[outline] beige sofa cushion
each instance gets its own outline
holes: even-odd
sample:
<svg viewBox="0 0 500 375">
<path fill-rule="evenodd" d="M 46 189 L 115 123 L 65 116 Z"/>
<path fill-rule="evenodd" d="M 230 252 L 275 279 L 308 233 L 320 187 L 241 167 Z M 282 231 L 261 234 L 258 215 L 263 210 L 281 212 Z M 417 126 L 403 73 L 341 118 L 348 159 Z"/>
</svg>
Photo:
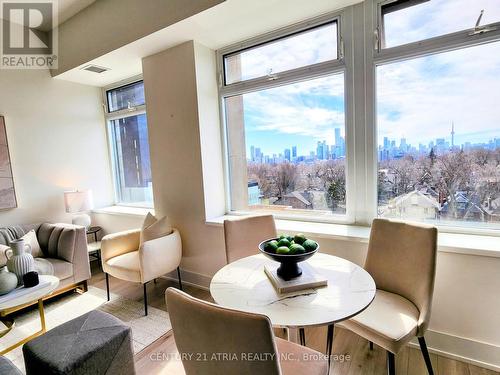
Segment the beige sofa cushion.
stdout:
<svg viewBox="0 0 500 375">
<path fill-rule="evenodd" d="M 140 242 L 142 244 L 147 241 L 153 240 L 171 234 L 173 231 L 171 224 L 166 216 L 160 219 L 158 219 L 149 212 L 146 216 L 141 229 Z"/>
<path fill-rule="evenodd" d="M 41 257 L 38 257 L 34 259 L 35 263 L 35 271 L 40 275 L 55 275 L 55 272 L 54 267 L 50 261 L 46 259 Z"/>
<path fill-rule="evenodd" d="M 43 257 L 44 255 L 38 242 L 36 234 L 34 230 L 30 230 L 30 231 L 20 238 L 25 240 L 25 243 L 30 245 L 31 247 L 31 255 L 36 258 L 37 257 Z"/>
<path fill-rule="evenodd" d="M 412 337 L 416 335 L 419 316 L 419 312 L 416 306 L 411 302 L 405 298 L 399 295 L 381 290 L 377 290 L 373 301 L 366 310 L 348 320 L 341 323 L 341 325 L 392 352 L 397 353 L 408 341 Z"/>
<path fill-rule="evenodd" d="M 45 260 L 51 263 L 53 267 L 53 275 L 57 277 L 61 280 L 63 280 L 70 277 L 73 277 L 73 264 L 69 262 L 60 259 L 50 258 L 45 258 Z"/>
</svg>

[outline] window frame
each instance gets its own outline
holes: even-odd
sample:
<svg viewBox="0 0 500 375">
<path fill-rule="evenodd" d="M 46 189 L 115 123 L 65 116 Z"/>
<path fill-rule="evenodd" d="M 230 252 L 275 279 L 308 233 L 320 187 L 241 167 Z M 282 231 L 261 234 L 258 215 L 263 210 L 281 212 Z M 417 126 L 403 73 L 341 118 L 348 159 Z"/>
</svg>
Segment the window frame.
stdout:
<svg viewBox="0 0 500 375">
<path fill-rule="evenodd" d="M 113 187 L 114 205 L 118 206 L 146 208 L 150 209 L 154 207 L 154 201 L 151 202 L 151 206 L 142 206 L 134 203 L 120 202 L 122 181 L 121 180 L 116 161 L 118 151 L 114 142 L 115 136 L 112 128 L 111 121 L 136 116 L 143 114 L 146 114 L 146 104 L 120 110 L 110 112 L 107 93 L 112 90 L 119 88 L 124 87 L 143 81 L 142 75 L 138 75 L 124 80 L 119 81 L 107 86 L 103 87 L 101 92 L 102 96 L 102 103 L 106 127 L 106 134 L 108 147 L 109 163 L 112 175 Z"/>
<path fill-rule="evenodd" d="M 417 58 L 476 46 L 489 43 L 500 42 L 500 22 L 483 25 L 477 29 L 485 29 L 479 33 L 474 33 L 475 27 L 418 41 L 387 48 L 383 48 L 383 31 L 382 6 L 399 0 L 373 0 L 366 2 L 367 13 L 372 15 L 371 19 L 371 25 L 367 25 L 368 30 L 372 30 L 371 39 L 367 39 L 365 52 L 367 57 L 365 69 L 368 79 L 366 84 L 365 93 L 367 100 L 373 104 L 373 110 L 367 110 L 367 130 L 373 138 L 373 151 L 371 156 L 372 160 L 367 163 L 367 173 L 374 177 L 371 184 L 367 184 L 367 194 L 372 196 L 370 207 L 371 219 L 378 218 L 377 210 L 378 206 L 377 189 L 378 156 L 376 152 L 378 144 L 378 139 L 376 81 L 376 71 L 378 66 L 405 61 Z M 437 222 L 433 224 L 444 232 L 452 233 L 500 236 L 500 229 L 483 228 L 470 226 L 466 227 L 458 221 L 456 225 Z M 373 128 L 368 126 L 371 121 Z M 407 222 L 412 219 L 402 219 Z"/>
<path fill-rule="evenodd" d="M 355 186 L 354 159 L 354 144 L 353 140 L 354 126 L 352 100 L 348 99 L 352 94 L 353 79 L 351 61 L 349 57 L 351 50 L 350 41 L 352 37 L 351 30 L 346 26 L 352 19 L 352 11 L 348 9 L 343 9 L 288 26 L 217 50 L 216 56 L 219 92 L 219 108 L 222 138 L 224 169 L 224 180 L 226 191 L 225 213 L 233 215 L 244 215 L 255 214 L 257 211 L 243 210 L 233 210 L 231 206 L 231 179 L 228 152 L 228 138 L 224 100 L 228 97 L 235 96 L 253 92 L 338 74 L 344 74 L 344 106 L 346 154 L 345 162 L 346 186 L 346 211 L 345 215 L 333 214 L 327 218 L 322 215 L 318 217 L 296 213 L 285 214 L 273 212 L 274 216 L 280 219 L 331 223 L 352 224 L 356 222 L 354 214 L 354 204 L 355 196 L 353 190 Z M 224 76 L 225 70 L 224 60 L 225 56 L 234 54 L 257 46 L 301 33 L 336 21 L 337 33 L 337 59 L 326 61 L 273 74 L 272 80 L 265 76 L 232 83 L 226 85 Z"/>
</svg>

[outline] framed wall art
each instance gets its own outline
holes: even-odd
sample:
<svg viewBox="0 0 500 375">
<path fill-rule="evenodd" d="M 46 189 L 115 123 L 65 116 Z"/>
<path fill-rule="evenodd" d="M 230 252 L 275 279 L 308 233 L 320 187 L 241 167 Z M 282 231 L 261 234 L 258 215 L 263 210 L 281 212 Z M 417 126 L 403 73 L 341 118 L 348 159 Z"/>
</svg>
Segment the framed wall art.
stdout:
<svg viewBox="0 0 500 375">
<path fill-rule="evenodd" d="M 17 207 L 17 203 L 12 172 L 6 129 L 4 116 L 0 116 L 0 210 L 12 209 Z"/>
</svg>

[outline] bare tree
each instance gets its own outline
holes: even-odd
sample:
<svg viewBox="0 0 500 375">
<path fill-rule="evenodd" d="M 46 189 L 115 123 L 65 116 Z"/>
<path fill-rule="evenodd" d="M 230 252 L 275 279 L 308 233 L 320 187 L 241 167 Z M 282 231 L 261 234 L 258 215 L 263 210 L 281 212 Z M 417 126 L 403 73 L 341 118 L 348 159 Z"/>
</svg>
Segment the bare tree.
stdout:
<svg viewBox="0 0 500 375">
<path fill-rule="evenodd" d="M 295 164 L 287 163 L 281 163 L 272 169 L 273 178 L 275 185 L 277 189 L 277 196 L 280 198 L 290 192 L 294 190 L 297 176 L 297 167 Z"/>
<path fill-rule="evenodd" d="M 434 167 L 435 184 L 440 192 L 447 199 L 450 217 L 458 218 L 456 195 L 458 191 L 471 191 L 472 167 L 471 159 L 464 151 L 459 151 L 457 152 L 452 152 L 439 156 Z"/>
<path fill-rule="evenodd" d="M 334 211 L 340 204 L 345 203 L 346 190 L 345 171 L 345 166 L 343 161 L 335 160 L 330 160 L 320 164 L 316 172 L 318 177 L 322 180 L 324 189 L 326 191 L 327 201 Z"/>
</svg>

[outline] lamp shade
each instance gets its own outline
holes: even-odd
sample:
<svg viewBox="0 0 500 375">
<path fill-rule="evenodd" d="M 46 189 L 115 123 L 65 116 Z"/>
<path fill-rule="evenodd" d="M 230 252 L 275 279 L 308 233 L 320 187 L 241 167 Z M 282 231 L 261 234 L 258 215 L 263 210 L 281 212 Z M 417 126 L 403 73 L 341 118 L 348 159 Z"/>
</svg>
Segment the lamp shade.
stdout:
<svg viewBox="0 0 500 375">
<path fill-rule="evenodd" d="M 84 212 L 93 209 L 93 201 L 92 194 L 91 190 L 77 191 L 68 191 L 64 192 L 65 208 L 67 213 L 71 213 Z"/>
</svg>

